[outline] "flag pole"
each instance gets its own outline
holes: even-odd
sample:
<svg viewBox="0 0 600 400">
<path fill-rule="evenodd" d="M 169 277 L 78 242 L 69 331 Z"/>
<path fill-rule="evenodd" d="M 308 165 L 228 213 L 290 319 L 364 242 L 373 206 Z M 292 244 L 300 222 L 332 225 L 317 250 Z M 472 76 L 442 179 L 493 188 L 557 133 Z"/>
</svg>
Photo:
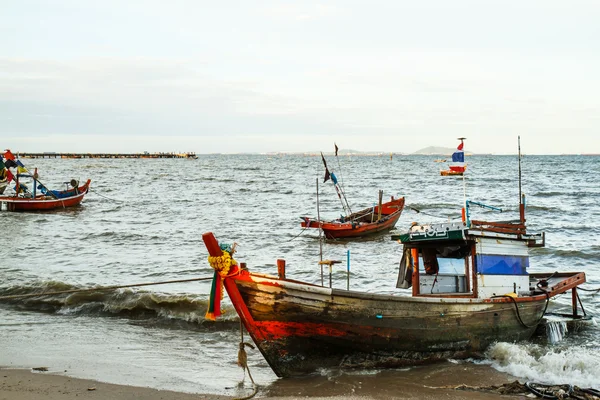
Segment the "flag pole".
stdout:
<svg viewBox="0 0 600 400">
<path fill-rule="evenodd" d="M 466 169 L 464 165 L 463 166 L 463 172 L 462 176 L 463 180 L 463 201 L 465 209 L 466 209 L 467 205 L 466 192 L 466 182 L 465 173 Z M 461 142 L 461 144 L 467 139 L 463 137 L 460 138 L 458 138 Z M 463 148 L 463 164 L 467 164 L 465 163 L 464 162 L 464 146 Z"/>
</svg>

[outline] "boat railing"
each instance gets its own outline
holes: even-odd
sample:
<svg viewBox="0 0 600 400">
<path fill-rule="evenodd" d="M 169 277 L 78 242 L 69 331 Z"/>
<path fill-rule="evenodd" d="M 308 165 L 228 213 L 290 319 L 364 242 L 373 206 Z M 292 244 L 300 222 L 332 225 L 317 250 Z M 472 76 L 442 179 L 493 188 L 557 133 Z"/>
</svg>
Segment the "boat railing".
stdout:
<svg viewBox="0 0 600 400">
<path fill-rule="evenodd" d="M 503 222 L 493 222 L 478 220 L 471 220 L 471 230 L 478 230 L 499 233 L 512 234 L 521 235 L 526 234 L 526 228 L 525 224 L 521 223 Z"/>
</svg>

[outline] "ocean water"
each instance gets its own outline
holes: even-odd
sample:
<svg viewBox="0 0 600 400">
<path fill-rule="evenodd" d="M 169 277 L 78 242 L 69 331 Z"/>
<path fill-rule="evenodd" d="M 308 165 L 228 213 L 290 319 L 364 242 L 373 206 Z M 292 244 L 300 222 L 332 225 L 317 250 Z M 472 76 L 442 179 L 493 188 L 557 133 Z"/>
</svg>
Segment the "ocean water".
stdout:
<svg viewBox="0 0 600 400">
<path fill-rule="evenodd" d="M 45 213 L 0 213 L 3 237 L 0 249 L 0 296 L 49 291 L 205 278 L 201 281 L 0 301 L 0 366 L 27 367 L 44 366 L 57 373 L 115 383 L 184 391 L 238 395 L 252 386 L 236 361 L 241 333 L 239 321 L 226 296 L 223 303 L 225 315 L 215 322 L 205 320 L 212 270 L 200 235 L 212 231 L 220 242 L 239 244 L 235 258 L 254 271 L 276 274 L 276 259 L 286 259 L 288 277 L 320 283 L 318 233 L 301 229 L 299 216 L 317 216 L 317 181 L 321 217 L 337 218 L 343 210 L 331 182 L 322 183 L 324 172 L 320 156 L 298 155 L 200 155 L 197 160 L 105 159 L 22 159 L 29 169 L 37 167 L 44 185 L 57 189 L 72 179 L 92 179 L 92 189 L 79 208 Z M 329 166 L 343 182 L 349 205 L 356 210 L 376 204 L 379 188 L 385 196 L 405 196 L 407 205 L 396 227 L 404 230 L 414 221 L 421 223 L 459 220 L 463 197 L 503 209 L 501 213 L 473 207 L 473 218 L 504 220 L 518 219 L 518 162 L 516 156 L 469 156 L 467 178 L 441 177 L 438 171 L 445 166 L 426 156 L 378 156 L 327 156 Z M 277 379 L 257 350 L 247 349 L 252 376 L 264 393 L 311 395 L 316 386 L 330 394 L 356 393 L 356 382 L 378 379 L 378 390 L 391 390 L 394 382 L 416 379 L 417 371 L 457 376 L 468 367 L 509 374 L 523 381 L 575 385 L 600 389 L 597 373 L 600 369 L 599 328 L 594 319 L 567 330 L 560 322 L 552 322 L 548 333 L 525 343 L 497 343 L 490 348 L 483 359 L 449 362 L 427 369 L 408 369 L 388 371 L 324 371 L 299 381 Z M 546 248 L 532 249 L 530 272 L 586 271 L 589 289 L 600 289 L 600 156 L 527 156 L 522 159 L 522 191 L 527 197 L 527 225 L 531 231 L 546 231 Z M 351 287 L 368 291 L 401 294 L 395 286 L 401 249 L 387 234 L 364 240 L 323 243 L 324 258 L 345 260 L 333 275 L 334 287 L 346 288 L 345 259 L 350 251 Z M 579 291 L 586 313 L 597 316 L 600 309 L 600 293 Z M 569 312 L 571 304 L 570 292 L 551 300 L 550 312 Z"/>
</svg>

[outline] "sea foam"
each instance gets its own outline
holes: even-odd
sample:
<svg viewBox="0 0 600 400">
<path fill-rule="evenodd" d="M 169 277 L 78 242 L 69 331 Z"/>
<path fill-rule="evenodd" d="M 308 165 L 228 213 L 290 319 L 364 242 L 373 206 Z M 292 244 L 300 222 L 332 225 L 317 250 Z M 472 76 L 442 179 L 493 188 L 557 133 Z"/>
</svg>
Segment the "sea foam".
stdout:
<svg viewBox="0 0 600 400">
<path fill-rule="evenodd" d="M 587 347 L 572 347 L 560 349 L 532 344 L 516 344 L 500 342 L 490 347 L 486 353 L 487 358 L 493 368 L 524 380 L 547 384 L 570 384 L 585 388 L 600 389 L 597 373 L 600 369 L 600 351 Z"/>
</svg>

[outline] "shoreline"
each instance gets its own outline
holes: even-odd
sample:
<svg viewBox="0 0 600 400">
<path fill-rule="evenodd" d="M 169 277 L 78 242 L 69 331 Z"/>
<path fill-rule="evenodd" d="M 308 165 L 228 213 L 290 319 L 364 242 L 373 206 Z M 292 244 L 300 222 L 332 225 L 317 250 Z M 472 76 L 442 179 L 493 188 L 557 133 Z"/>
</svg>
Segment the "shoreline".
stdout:
<svg viewBox="0 0 600 400">
<path fill-rule="evenodd" d="M 341 393 L 337 390 L 330 391 L 325 387 L 307 389 L 304 380 L 281 380 L 273 387 L 260 388 L 254 399 L 291 400 L 307 399 L 316 400 L 375 400 L 398 399 L 437 399 L 442 398 L 451 400 L 527 398 L 523 396 L 507 395 L 477 390 L 456 390 L 455 386 L 484 386 L 503 381 L 501 385 L 515 380 L 511 377 L 499 372 L 492 372 L 476 367 L 466 367 L 460 383 L 455 381 L 456 375 L 445 376 L 443 370 L 427 371 L 418 382 L 412 379 L 400 383 L 399 388 L 388 384 L 390 377 L 383 376 L 380 383 L 368 382 L 369 376 L 352 376 L 351 380 L 358 381 L 360 390 L 352 390 L 348 393 Z M 0 400 L 35 400 L 100 399 L 123 400 L 137 399 L 154 400 L 227 400 L 243 398 L 252 394 L 252 389 L 247 381 L 235 396 L 209 393 L 189 393 L 144 387 L 115 384 L 86 379 L 75 378 L 57 373 L 44 371 L 38 372 L 31 368 L 0 367 Z M 447 384 L 452 380 L 452 385 Z"/>
</svg>

